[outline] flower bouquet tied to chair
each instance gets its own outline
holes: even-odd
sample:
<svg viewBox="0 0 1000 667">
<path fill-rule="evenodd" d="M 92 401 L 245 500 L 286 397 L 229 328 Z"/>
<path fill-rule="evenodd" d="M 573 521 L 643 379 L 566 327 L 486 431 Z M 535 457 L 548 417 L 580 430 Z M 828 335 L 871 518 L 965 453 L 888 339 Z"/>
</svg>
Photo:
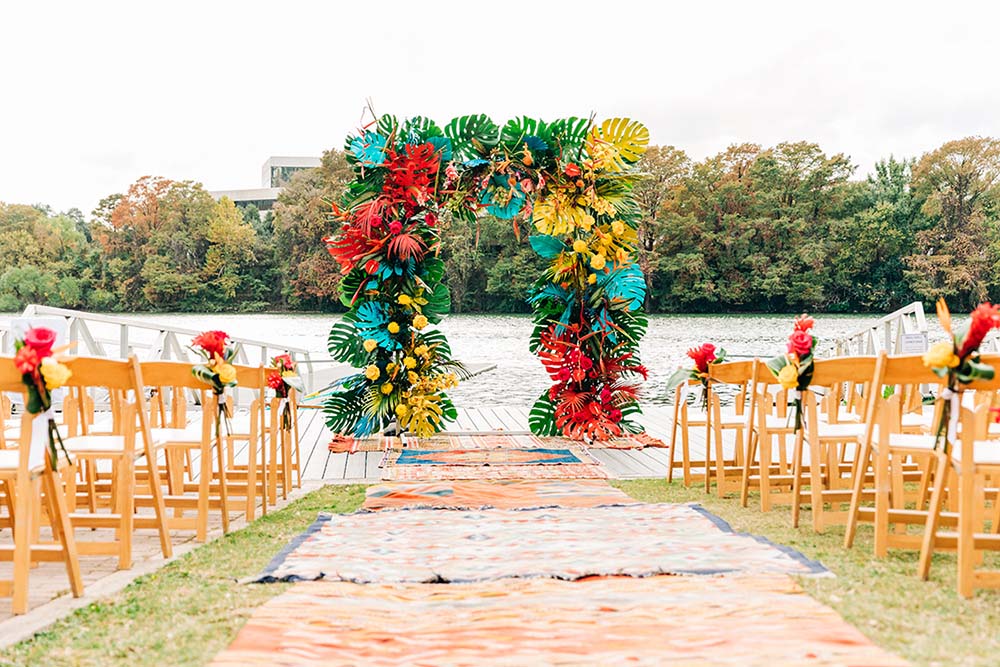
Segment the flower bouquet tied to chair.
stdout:
<svg viewBox="0 0 1000 667">
<path fill-rule="evenodd" d="M 801 393 L 809 389 L 813 375 L 813 358 L 817 340 L 812 333 L 815 323 L 813 318 L 804 313 L 794 319 L 792 332 L 788 337 L 785 353 L 768 360 L 766 365 L 776 378 L 783 389 L 788 390 L 794 410 L 794 427 L 796 431 L 802 428 L 802 404 Z"/>
<path fill-rule="evenodd" d="M 221 436 L 221 423 L 224 418 L 228 427 L 232 415 L 226 392 L 227 388 L 237 386 L 237 374 L 232 362 L 238 353 L 238 346 L 230 343 L 230 337 L 226 332 L 214 330 L 204 332 L 193 338 L 191 349 L 204 360 L 193 366 L 192 371 L 194 376 L 211 387 L 218 401 L 218 411 L 215 417 L 217 436 Z"/>
<path fill-rule="evenodd" d="M 29 328 L 23 338 L 15 341 L 14 363 L 27 389 L 27 400 L 25 408 L 28 413 L 41 416 L 33 421 L 31 444 L 32 456 L 40 456 L 45 449 L 34 444 L 44 442 L 48 449 L 50 466 L 56 470 L 59 449 L 69 461 L 69 455 L 63 443 L 52 413 L 53 391 L 64 386 L 72 374 L 68 367 L 62 363 L 58 355 L 68 349 L 68 345 L 53 349 L 57 336 L 55 331 L 42 327 Z M 41 462 L 32 460 L 31 466 Z"/>
</svg>

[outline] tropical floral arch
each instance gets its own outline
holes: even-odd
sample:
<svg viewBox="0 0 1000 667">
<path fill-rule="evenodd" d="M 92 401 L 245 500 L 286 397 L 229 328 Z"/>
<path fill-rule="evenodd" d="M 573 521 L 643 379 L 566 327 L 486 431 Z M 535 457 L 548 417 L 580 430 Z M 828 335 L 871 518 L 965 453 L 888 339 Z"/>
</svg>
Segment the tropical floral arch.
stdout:
<svg viewBox="0 0 1000 667">
<path fill-rule="evenodd" d="M 639 212 L 631 192 L 640 176 L 635 166 L 647 147 L 648 131 L 641 123 L 622 117 L 599 122 L 574 117 L 547 122 L 521 116 L 500 127 L 485 115 L 461 116 L 442 127 L 423 117 L 402 121 L 385 114 L 346 140 L 346 154 L 356 173 L 342 200 L 331 207 L 338 230 L 324 241 L 343 272 L 341 300 L 350 311 L 330 330 L 329 345 L 333 358 L 363 370 L 340 381 L 326 401 L 327 424 L 333 432 L 365 437 L 394 423 L 421 437 L 435 433 L 458 414 L 446 392 L 465 374 L 462 366 L 453 360 L 446 337 L 434 327 L 451 308 L 440 252 L 440 224 L 445 215 L 472 223 L 484 213 L 531 226 L 530 246 L 550 264 L 526 297 L 536 315 L 530 346 L 554 382 L 539 398 L 530 412 L 530 427 L 537 435 L 561 435 L 580 440 L 607 440 L 642 430 L 637 423 L 639 383 L 648 374 L 638 359 L 638 344 L 646 329 L 644 278 L 634 259 Z"/>
</svg>

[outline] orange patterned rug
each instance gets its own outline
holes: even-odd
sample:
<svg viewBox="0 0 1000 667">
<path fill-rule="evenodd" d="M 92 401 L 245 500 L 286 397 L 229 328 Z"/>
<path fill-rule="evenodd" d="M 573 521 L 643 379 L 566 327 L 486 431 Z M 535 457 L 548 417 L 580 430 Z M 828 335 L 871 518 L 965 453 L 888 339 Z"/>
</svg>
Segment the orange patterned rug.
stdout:
<svg viewBox="0 0 1000 667">
<path fill-rule="evenodd" d="M 407 438 L 406 448 L 426 450 L 461 449 L 526 448 L 556 448 L 583 444 L 563 438 L 555 437 L 541 437 L 529 434 L 500 433 L 492 434 L 441 434 L 428 438 Z M 376 436 L 365 438 L 355 438 L 350 436 L 334 435 L 327 448 L 333 453 L 393 450 L 403 449 L 403 442 L 401 438 L 388 436 Z M 641 433 L 609 441 L 592 443 L 586 446 L 596 449 L 639 449 L 647 447 L 668 448 L 666 443 L 645 433 Z"/>
<path fill-rule="evenodd" d="M 603 505 L 633 504 L 638 503 L 622 491 L 614 488 L 602 480 L 557 480 L 519 481 L 501 480 L 492 482 L 470 480 L 466 481 L 408 482 L 385 483 L 368 487 L 362 509 L 371 510 L 432 508 L 463 509 L 522 509 L 554 506 L 567 507 L 595 507 Z"/>
<path fill-rule="evenodd" d="M 808 596 L 786 576 L 688 577 L 660 576 L 646 579 L 596 578 L 574 582 L 551 580 L 505 580 L 473 584 L 443 585 L 429 584 L 362 585 L 340 582 L 302 582 L 257 609 L 230 647 L 215 658 L 213 667 L 367 665 L 652 665 L 770 667 L 830 666 L 901 667 L 908 663 L 874 645 L 835 612 Z"/>
</svg>

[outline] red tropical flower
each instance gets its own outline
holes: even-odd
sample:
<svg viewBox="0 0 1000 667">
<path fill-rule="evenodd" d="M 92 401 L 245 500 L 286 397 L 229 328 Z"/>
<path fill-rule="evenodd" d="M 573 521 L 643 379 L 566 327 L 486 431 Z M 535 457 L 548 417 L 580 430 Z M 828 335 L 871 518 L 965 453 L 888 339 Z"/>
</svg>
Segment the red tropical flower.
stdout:
<svg viewBox="0 0 1000 667">
<path fill-rule="evenodd" d="M 281 375 L 278 371 L 272 371 L 267 378 L 267 384 L 271 389 L 278 390 L 284 387 L 284 381 Z"/>
<path fill-rule="evenodd" d="M 807 331 L 814 327 L 815 323 L 814 318 L 811 317 L 804 313 L 794 319 L 794 331 Z"/>
<path fill-rule="evenodd" d="M 217 355 L 221 357 L 224 355 L 225 347 L 229 337 L 227 333 L 218 330 L 214 330 L 201 333 L 192 340 L 192 345 L 199 347 L 207 353 L 211 359 Z"/>
<path fill-rule="evenodd" d="M 575 178 L 581 175 L 581 170 L 579 166 L 574 163 L 569 163 L 564 167 L 564 171 L 565 175 L 571 178 Z"/>
<path fill-rule="evenodd" d="M 963 359 L 972 352 L 978 349 L 985 337 L 991 329 L 1000 327 L 1000 306 L 984 302 L 972 312 L 969 327 L 958 353 L 959 358 Z"/>
<path fill-rule="evenodd" d="M 39 354 L 32 347 L 25 345 L 18 350 L 14 358 L 14 362 L 20 374 L 27 374 L 35 372 L 40 362 Z"/>
<path fill-rule="evenodd" d="M 696 369 L 701 373 L 707 373 L 709 364 L 716 360 L 715 346 L 710 343 L 706 343 L 699 347 L 692 348 L 687 351 L 687 355 L 695 362 Z"/>
</svg>

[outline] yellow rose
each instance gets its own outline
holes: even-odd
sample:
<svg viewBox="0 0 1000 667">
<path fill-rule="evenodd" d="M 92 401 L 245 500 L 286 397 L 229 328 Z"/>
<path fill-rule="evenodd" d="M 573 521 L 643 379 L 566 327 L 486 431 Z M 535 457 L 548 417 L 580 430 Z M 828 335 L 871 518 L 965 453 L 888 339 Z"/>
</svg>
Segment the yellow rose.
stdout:
<svg viewBox="0 0 1000 667">
<path fill-rule="evenodd" d="M 397 301 L 400 305 L 407 306 L 412 304 L 412 299 L 409 295 L 405 294 L 399 294 Z"/>
<path fill-rule="evenodd" d="M 400 329 L 399 323 L 393 321 L 388 324 L 388 330 L 390 334 L 397 334 Z"/>
<path fill-rule="evenodd" d="M 588 231 L 592 228 L 595 223 L 595 220 L 592 215 L 588 214 L 584 214 L 580 222 L 580 226 L 586 231 Z"/>
<path fill-rule="evenodd" d="M 786 366 L 782 367 L 777 376 L 778 381 L 784 389 L 795 389 L 798 385 L 798 368 L 792 364 L 787 364 Z"/>
<path fill-rule="evenodd" d="M 374 381 L 379 378 L 381 373 L 379 368 L 375 365 L 369 365 L 365 371 L 365 375 L 368 380 Z"/>
<path fill-rule="evenodd" d="M 941 341 L 931 346 L 923 356 L 923 361 L 925 366 L 933 368 L 942 368 L 940 367 L 954 368 L 958 366 L 960 360 L 954 353 L 954 347 L 952 342 L 948 341 Z"/>
<path fill-rule="evenodd" d="M 396 369 L 397 368 L 397 364 L 391 362 L 386 365 L 386 373 L 391 375 Z"/>
<path fill-rule="evenodd" d="M 405 419 L 409 413 L 409 407 L 404 403 L 400 403 L 395 409 L 396 415 L 401 419 Z"/>
<path fill-rule="evenodd" d="M 408 380 L 412 384 L 416 384 L 419 379 L 419 375 L 413 371 L 409 371 L 407 375 Z"/>
<path fill-rule="evenodd" d="M 231 364 L 225 363 L 217 365 L 216 369 L 220 382 L 225 385 L 226 385 L 236 382 L 236 369 Z"/>
<path fill-rule="evenodd" d="M 595 284 L 597 279 L 597 278 L 596 274 L 591 273 L 588 277 L 588 283 L 591 284 Z"/>
<path fill-rule="evenodd" d="M 374 351 L 378 346 L 376 339 L 367 339 L 363 342 L 363 346 L 366 352 L 370 353 Z"/>
<path fill-rule="evenodd" d="M 616 220 L 611 223 L 611 230 L 616 236 L 620 236 L 624 234 L 625 228 L 625 224 L 618 220 Z"/>
<path fill-rule="evenodd" d="M 602 254 L 597 254 L 591 257 L 590 266 L 595 270 L 601 270 L 605 268 L 606 262 L 606 257 Z"/>
<path fill-rule="evenodd" d="M 40 372 L 44 380 L 47 389 L 52 390 L 64 386 L 72 374 L 68 367 L 49 356 L 42 359 L 40 368 Z"/>
<path fill-rule="evenodd" d="M 578 254 L 583 254 L 587 252 L 588 246 L 586 242 L 580 239 L 576 239 L 573 243 L 572 247 L 574 252 Z"/>
<path fill-rule="evenodd" d="M 386 381 L 381 387 L 381 393 L 387 395 L 392 393 L 394 388 L 392 384 Z"/>
<path fill-rule="evenodd" d="M 422 314 L 419 314 L 414 318 L 413 323 L 413 327 L 418 330 L 421 330 L 426 327 L 429 323 L 427 317 Z"/>
<path fill-rule="evenodd" d="M 403 360 L 403 365 L 408 369 L 413 369 L 416 365 L 416 359 L 410 356 L 406 356 Z"/>
</svg>

